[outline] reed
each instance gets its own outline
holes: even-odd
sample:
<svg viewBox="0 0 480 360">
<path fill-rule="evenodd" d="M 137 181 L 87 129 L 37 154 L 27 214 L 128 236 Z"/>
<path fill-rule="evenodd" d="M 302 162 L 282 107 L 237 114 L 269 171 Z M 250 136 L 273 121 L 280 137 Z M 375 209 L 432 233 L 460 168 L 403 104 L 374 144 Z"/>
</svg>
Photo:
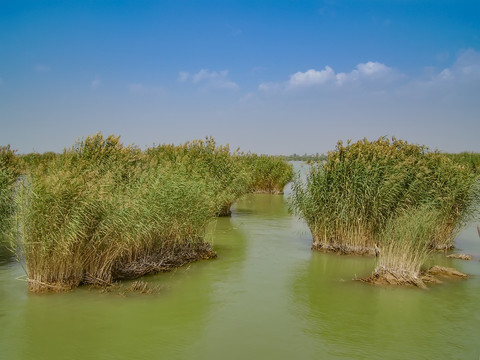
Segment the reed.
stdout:
<svg viewBox="0 0 480 360">
<path fill-rule="evenodd" d="M 12 217 L 14 214 L 15 209 L 14 202 L 14 186 L 20 173 L 18 158 L 13 150 L 9 146 L 0 146 L 0 242 L 4 243 L 8 233 L 13 230 L 12 227 Z"/>
<path fill-rule="evenodd" d="M 461 165 L 463 165 L 469 168 L 478 174 L 480 173 L 480 153 L 468 152 L 463 152 L 459 153 L 447 153 L 446 156 L 447 156 L 455 162 Z"/>
<path fill-rule="evenodd" d="M 435 236 L 439 214 L 435 209 L 428 205 L 424 205 L 416 209 L 411 209 L 390 219 L 386 223 L 385 228 L 377 235 L 380 246 L 380 252 L 378 257 L 377 266 L 371 277 L 365 280 L 375 283 L 383 283 L 399 285 L 413 285 L 421 287 L 425 287 L 422 279 L 421 268 L 432 251 L 430 244 L 430 240 Z"/>
<path fill-rule="evenodd" d="M 236 152 L 231 153 L 228 145 L 222 146 L 218 146 L 213 138 L 208 137 L 204 140 L 195 140 L 179 146 L 171 145 L 161 145 L 148 149 L 146 153 L 152 160 L 162 165 L 181 169 L 189 174 L 203 179 L 208 185 L 211 191 L 214 195 L 216 205 L 216 212 L 218 216 L 225 216 L 230 215 L 230 208 L 233 203 L 242 196 L 249 192 L 250 186 L 250 175 L 242 164 L 237 159 Z"/>
<path fill-rule="evenodd" d="M 82 141 L 50 161 L 31 169 L 26 180 L 19 189 L 17 225 L 22 235 L 14 244 L 25 260 L 30 291 L 70 289 L 82 284 L 108 284 L 119 278 L 139 276 L 149 272 L 160 271 L 200 258 L 211 257 L 215 255 L 205 240 L 205 228 L 214 215 L 214 195 L 206 182 L 179 168 L 165 167 L 155 163 L 138 149 L 134 147 L 124 147 L 117 137 L 98 134 Z"/>
<path fill-rule="evenodd" d="M 283 157 L 277 156 L 260 155 L 249 153 L 238 156 L 238 160 L 243 163 L 246 169 L 250 174 L 251 180 L 251 191 L 257 193 L 282 194 L 285 185 L 291 181 L 293 177 L 293 166 L 284 160 Z"/>
<path fill-rule="evenodd" d="M 417 208 L 427 203 L 437 212 L 435 237 L 430 239 L 430 247 L 447 248 L 452 246 L 455 234 L 476 212 L 479 196 L 477 176 L 464 166 L 457 164 L 442 154 L 431 152 L 424 146 L 413 145 L 401 140 L 383 138 L 370 142 L 366 139 L 352 144 L 339 142 L 335 151 L 329 153 L 326 163 L 318 163 L 312 166 L 305 185 L 297 178 L 294 184 L 291 202 L 293 210 L 305 219 L 313 234 L 313 248 L 344 253 L 377 253 L 381 240 L 378 236 L 392 219 L 408 210 Z"/>
</svg>

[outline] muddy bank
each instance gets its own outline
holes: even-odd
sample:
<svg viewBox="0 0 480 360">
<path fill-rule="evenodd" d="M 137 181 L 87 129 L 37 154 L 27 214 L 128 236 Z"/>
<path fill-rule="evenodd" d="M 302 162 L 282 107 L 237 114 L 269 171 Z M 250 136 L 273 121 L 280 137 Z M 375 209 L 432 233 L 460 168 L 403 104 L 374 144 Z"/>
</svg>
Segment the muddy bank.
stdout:
<svg viewBox="0 0 480 360">
<path fill-rule="evenodd" d="M 437 284 L 442 283 L 442 279 L 465 279 L 469 276 L 453 268 L 444 267 L 436 265 L 418 275 L 412 274 L 408 272 L 394 271 L 386 269 L 378 269 L 371 275 L 365 278 L 357 279 L 357 280 L 375 285 L 383 285 L 388 286 L 392 285 L 397 286 L 413 286 L 425 289 L 427 288 L 427 284 Z"/>
</svg>

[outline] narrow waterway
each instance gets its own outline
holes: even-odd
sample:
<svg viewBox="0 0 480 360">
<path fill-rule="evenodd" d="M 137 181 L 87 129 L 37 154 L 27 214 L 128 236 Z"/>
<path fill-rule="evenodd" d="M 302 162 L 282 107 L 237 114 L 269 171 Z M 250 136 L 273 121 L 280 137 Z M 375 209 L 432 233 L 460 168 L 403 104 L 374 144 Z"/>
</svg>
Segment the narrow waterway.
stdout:
<svg viewBox="0 0 480 360">
<path fill-rule="evenodd" d="M 249 195 L 234 205 L 232 218 L 220 218 L 212 228 L 211 239 L 218 254 L 218 259 L 194 263 L 172 272 L 142 278 L 153 287 L 158 286 L 159 290 L 153 294 L 126 293 L 119 288 L 108 292 L 83 288 L 68 293 L 35 295 L 27 293 L 21 266 L 5 253 L 0 253 L 0 359 L 11 359 L 228 359 L 480 359 L 480 244 L 475 223 L 463 231 L 457 239 L 458 250 L 476 256 L 472 261 L 451 260 L 439 255 L 435 261 L 473 275 L 469 280 L 448 282 L 425 290 L 409 288 L 381 288 L 351 280 L 369 274 L 375 266 L 375 259 L 315 253 L 310 250 L 311 236 L 305 225 L 288 212 L 287 195 Z"/>
</svg>

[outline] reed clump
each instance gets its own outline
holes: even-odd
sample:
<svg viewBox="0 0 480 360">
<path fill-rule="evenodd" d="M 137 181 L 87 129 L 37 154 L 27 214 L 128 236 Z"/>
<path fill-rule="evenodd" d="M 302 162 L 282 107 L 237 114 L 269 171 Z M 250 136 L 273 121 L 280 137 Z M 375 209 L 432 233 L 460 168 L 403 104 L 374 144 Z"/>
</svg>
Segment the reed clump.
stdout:
<svg viewBox="0 0 480 360">
<path fill-rule="evenodd" d="M 464 224 L 475 215 L 479 198 L 478 177 L 468 168 L 439 153 L 429 151 L 425 146 L 413 145 L 401 140 L 382 137 L 372 142 L 365 139 L 352 144 L 339 142 L 335 151 L 329 153 L 326 163 L 318 163 L 312 167 L 304 185 L 298 178 L 294 183 L 291 203 L 295 212 L 305 219 L 313 235 L 313 248 L 343 253 L 380 254 L 380 264 L 377 273 L 381 269 L 395 273 L 410 273 L 414 279 L 429 249 L 446 249 L 453 246 L 453 239 Z M 420 225 L 417 218 L 422 220 Z"/>
<path fill-rule="evenodd" d="M 9 232 L 13 230 L 12 225 L 12 217 L 15 211 L 14 196 L 14 192 L 15 184 L 20 174 L 20 170 L 18 158 L 14 150 L 11 149 L 10 145 L 5 146 L 0 146 L 0 243 L 3 243 Z"/>
<path fill-rule="evenodd" d="M 463 165 L 469 168 L 473 171 L 478 174 L 480 173 L 480 153 L 468 152 L 462 152 L 460 153 L 446 153 L 446 157 L 447 156 L 455 162 L 459 164 Z"/>
<path fill-rule="evenodd" d="M 392 218 L 387 221 L 385 227 L 377 236 L 377 241 L 380 245 L 380 249 L 376 268 L 371 276 L 363 280 L 369 282 L 378 284 L 401 285 L 412 285 L 424 288 L 425 286 L 422 276 L 421 268 L 432 251 L 430 241 L 435 236 L 438 216 L 437 211 L 429 206 L 422 206 L 418 208 L 409 210 Z"/>
<path fill-rule="evenodd" d="M 97 134 L 81 141 L 58 156 L 31 169 L 18 192 L 17 224 L 21 234 L 13 244 L 25 260 L 30 291 L 71 289 L 82 284 L 107 285 L 117 278 L 134 277 L 200 258 L 208 258 L 215 255 L 205 240 L 206 226 L 215 214 L 215 199 L 210 186 L 198 176 L 194 176 L 180 168 L 166 167 L 154 162 L 139 149 L 121 144 L 118 137 Z"/>
<path fill-rule="evenodd" d="M 158 163 L 162 166 L 166 166 L 180 169 L 193 176 L 202 179 L 208 186 L 210 190 L 214 195 L 216 211 L 217 216 L 227 216 L 231 214 L 230 209 L 231 205 L 242 196 L 250 191 L 251 176 L 247 170 L 237 158 L 237 151 L 231 152 L 228 145 L 217 145 L 213 138 L 208 137 L 204 140 L 194 140 L 178 146 L 174 145 L 161 145 L 147 149 L 146 154 L 153 161 Z"/>
<path fill-rule="evenodd" d="M 238 160 L 242 162 L 249 173 L 251 178 L 251 191 L 255 193 L 282 194 L 285 185 L 291 181 L 293 177 L 293 166 L 284 160 L 284 158 L 279 156 L 257 155 L 258 154 L 246 153 L 238 157 Z"/>
</svg>

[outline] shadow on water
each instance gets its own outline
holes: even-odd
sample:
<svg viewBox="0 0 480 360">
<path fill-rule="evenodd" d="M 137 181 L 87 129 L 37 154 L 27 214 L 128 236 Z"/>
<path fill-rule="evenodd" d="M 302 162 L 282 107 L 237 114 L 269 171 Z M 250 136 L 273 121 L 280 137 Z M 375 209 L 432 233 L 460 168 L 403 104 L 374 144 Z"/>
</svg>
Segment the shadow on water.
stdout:
<svg viewBox="0 0 480 360">
<path fill-rule="evenodd" d="M 9 248 L 7 244 L 7 241 L 1 238 L 2 235 L 0 233 L 0 266 L 1 266 L 10 262 L 15 261 L 15 257 L 11 250 Z"/>
</svg>

